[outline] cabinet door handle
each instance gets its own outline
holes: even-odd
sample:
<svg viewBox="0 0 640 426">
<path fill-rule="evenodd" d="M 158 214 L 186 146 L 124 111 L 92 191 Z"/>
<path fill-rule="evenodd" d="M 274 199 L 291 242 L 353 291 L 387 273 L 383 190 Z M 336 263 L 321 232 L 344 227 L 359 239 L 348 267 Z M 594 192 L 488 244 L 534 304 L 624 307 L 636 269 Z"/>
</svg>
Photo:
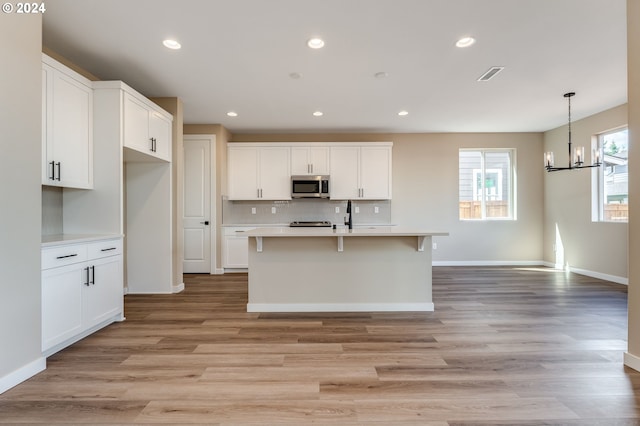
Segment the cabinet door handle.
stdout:
<svg viewBox="0 0 640 426">
<path fill-rule="evenodd" d="M 155 138 L 153 138 L 153 152 L 157 152 L 157 139 Z"/>
<path fill-rule="evenodd" d="M 89 267 L 87 267 L 83 269 L 86 271 L 86 282 L 82 284 L 89 286 Z"/>
<path fill-rule="evenodd" d="M 105 252 L 109 251 L 114 250 L 117 248 L 115 247 L 111 247 L 109 248 L 101 249 L 101 252 Z"/>
<path fill-rule="evenodd" d="M 49 177 L 50 180 L 55 180 L 55 163 L 56 162 L 52 161 L 48 163 L 51 165 L 51 175 Z"/>
<path fill-rule="evenodd" d="M 58 162 L 56 164 L 58 171 L 58 175 L 56 179 L 56 180 L 60 181 L 61 179 L 61 164 L 62 163 Z"/>
<path fill-rule="evenodd" d="M 310 170 L 312 174 L 313 172 L 313 164 L 310 164 Z"/>
<path fill-rule="evenodd" d="M 95 266 L 91 266 L 91 276 L 92 278 L 90 282 L 91 284 L 95 285 Z"/>
<path fill-rule="evenodd" d="M 204 222 L 200 222 L 200 224 L 207 225 L 209 225 L 209 221 L 202 221 Z"/>
<path fill-rule="evenodd" d="M 79 254 L 68 254 L 70 255 L 57 256 L 56 259 L 63 259 L 77 256 Z"/>
</svg>

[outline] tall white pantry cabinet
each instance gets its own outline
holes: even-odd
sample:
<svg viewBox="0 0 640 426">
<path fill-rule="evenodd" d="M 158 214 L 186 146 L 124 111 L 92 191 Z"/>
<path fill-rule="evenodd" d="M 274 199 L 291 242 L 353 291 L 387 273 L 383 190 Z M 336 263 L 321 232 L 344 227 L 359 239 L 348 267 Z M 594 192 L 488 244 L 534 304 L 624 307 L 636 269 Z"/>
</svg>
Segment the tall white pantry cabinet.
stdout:
<svg viewBox="0 0 640 426">
<path fill-rule="evenodd" d="M 48 356 L 112 322 L 124 319 L 123 293 L 174 293 L 172 278 L 171 203 L 171 154 L 172 116 L 161 108 L 122 82 L 91 82 L 48 56 L 43 56 L 43 185 L 62 187 L 62 235 L 43 235 L 42 262 L 42 276 L 43 354 Z"/>
<path fill-rule="evenodd" d="M 109 162 L 96 161 L 93 171 L 96 175 L 93 194 L 96 204 L 88 203 L 89 215 L 102 216 L 110 230 L 119 229 L 125 236 L 126 271 L 125 282 L 128 293 L 174 293 L 172 278 L 172 230 L 171 143 L 171 115 L 121 81 L 94 81 L 94 152 L 97 159 L 109 159 Z M 135 100 L 136 109 L 131 109 L 131 99 Z M 163 122 L 159 127 L 150 117 Z M 160 141 L 166 148 L 158 149 Z M 81 218 L 76 216 L 75 221 L 82 222 Z M 98 175 L 102 180 L 99 186 Z"/>
</svg>

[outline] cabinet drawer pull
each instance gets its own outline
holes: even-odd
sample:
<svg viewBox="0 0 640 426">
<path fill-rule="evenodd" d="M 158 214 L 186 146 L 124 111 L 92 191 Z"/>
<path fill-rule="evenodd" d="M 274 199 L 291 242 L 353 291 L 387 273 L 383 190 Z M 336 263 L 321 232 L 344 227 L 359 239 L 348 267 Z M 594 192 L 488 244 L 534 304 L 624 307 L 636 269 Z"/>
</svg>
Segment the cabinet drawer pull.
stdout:
<svg viewBox="0 0 640 426">
<path fill-rule="evenodd" d="M 56 259 L 62 259 L 78 256 L 78 254 L 68 254 L 70 255 L 57 256 Z"/>
<path fill-rule="evenodd" d="M 101 249 L 101 252 L 111 251 L 112 250 L 116 250 L 116 247 L 113 247 L 109 248 Z"/>
</svg>

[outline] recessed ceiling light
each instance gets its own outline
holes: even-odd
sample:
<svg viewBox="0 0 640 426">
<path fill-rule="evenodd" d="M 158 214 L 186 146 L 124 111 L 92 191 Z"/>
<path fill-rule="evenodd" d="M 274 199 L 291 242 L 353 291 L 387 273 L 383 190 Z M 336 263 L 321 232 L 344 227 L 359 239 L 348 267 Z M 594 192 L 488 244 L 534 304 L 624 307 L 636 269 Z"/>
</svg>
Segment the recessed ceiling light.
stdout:
<svg viewBox="0 0 640 426">
<path fill-rule="evenodd" d="M 289 77 L 292 79 L 298 79 L 302 78 L 302 74 L 298 72 L 293 72 L 289 74 Z"/>
<path fill-rule="evenodd" d="M 181 48 L 181 44 L 178 41 L 170 39 L 167 39 L 163 41 L 163 45 L 168 48 L 174 50 L 180 49 Z"/>
<path fill-rule="evenodd" d="M 313 111 L 313 116 L 318 117 L 319 117 L 323 116 L 323 112 L 321 111 L 315 111 L 314 113 Z"/>
<path fill-rule="evenodd" d="M 312 48 L 313 49 L 319 49 L 323 47 L 324 47 L 325 43 L 322 39 L 318 38 L 311 38 L 307 43 L 308 47 Z"/>
<path fill-rule="evenodd" d="M 397 113 L 399 114 L 397 115 L 401 116 L 405 116 L 409 114 L 408 111 L 404 110 L 401 111 Z"/>
<path fill-rule="evenodd" d="M 230 111 L 226 113 L 227 116 L 232 117 L 237 117 L 238 115 L 238 113 L 234 111 Z"/>
<path fill-rule="evenodd" d="M 475 39 L 472 37 L 468 36 L 460 39 L 456 42 L 456 46 L 461 48 L 468 47 L 475 43 Z"/>
<path fill-rule="evenodd" d="M 388 74 L 389 73 L 381 71 L 383 72 L 378 72 L 374 74 L 374 77 L 378 79 L 383 79 L 389 76 L 388 75 Z"/>
</svg>

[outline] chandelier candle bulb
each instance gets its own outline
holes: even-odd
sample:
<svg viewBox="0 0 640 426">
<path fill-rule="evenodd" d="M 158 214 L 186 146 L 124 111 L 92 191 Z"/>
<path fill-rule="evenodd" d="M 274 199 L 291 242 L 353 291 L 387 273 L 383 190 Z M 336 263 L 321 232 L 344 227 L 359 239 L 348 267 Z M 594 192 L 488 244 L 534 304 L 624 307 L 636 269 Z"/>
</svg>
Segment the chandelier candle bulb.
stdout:
<svg viewBox="0 0 640 426">
<path fill-rule="evenodd" d="M 544 156 L 544 159 L 545 167 L 554 167 L 554 156 L 553 152 L 546 152 Z"/>
<path fill-rule="evenodd" d="M 584 147 L 580 146 L 575 148 L 574 160 L 575 164 L 579 166 L 583 164 L 584 162 L 584 156 L 585 150 L 584 152 Z"/>
<path fill-rule="evenodd" d="M 593 150 L 593 164 L 596 165 L 600 165 L 601 163 L 601 151 L 597 148 Z"/>
</svg>

